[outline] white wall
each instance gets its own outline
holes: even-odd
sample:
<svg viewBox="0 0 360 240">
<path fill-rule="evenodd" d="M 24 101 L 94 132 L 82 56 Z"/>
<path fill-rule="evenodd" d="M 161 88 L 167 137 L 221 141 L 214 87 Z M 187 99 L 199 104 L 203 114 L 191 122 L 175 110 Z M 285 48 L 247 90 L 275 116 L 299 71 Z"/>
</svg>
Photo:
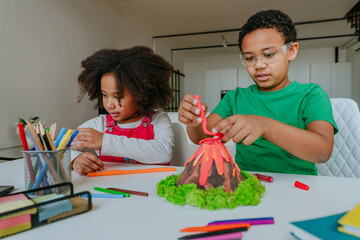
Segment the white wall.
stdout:
<svg viewBox="0 0 360 240">
<path fill-rule="evenodd" d="M 184 93 L 193 95 L 196 94 L 203 96 L 204 94 L 204 88 L 205 70 L 217 69 L 236 68 L 242 68 L 242 67 L 238 54 L 235 55 L 227 55 L 206 57 L 202 57 L 184 58 L 184 72 L 185 76 L 184 87 Z"/>
<path fill-rule="evenodd" d="M 335 49 L 333 48 L 329 48 L 309 49 L 301 49 L 301 42 L 297 57 L 295 59 L 291 64 L 291 66 L 307 65 L 312 64 L 330 63 L 334 63 L 335 61 Z"/>
<path fill-rule="evenodd" d="M 206 70 L 217 69 L 223 69 L 232 68 L 245 69 L 241 63 L 239 58 L 238 53 L 230 55 L 225 55 L 206 57 L 198 57 L 184 58 L 184 71 L 185 75 L 184 92 L 194 95 L 195 94 L 200 94 L 200 96 L 204 95 L 204 81 L 205 77 L 204 74 Z M 311 64 L 332 63 L 335 62 L 335 48 L 303 49 L 302 50 L 300 44 L 300 50 L 297 57 L 290 65 L 290 67 L 297 67 L 308 66 Z M 346 51 L 341 50 L 339 54 L 339 62 L 346 62 Z"/>
<path fill-rule="evenodd" d="M 90 55 L 100 48 L 124 48 L 136 45 L 145 45 L 152 47 L 151 37 L 140 31 L 114 12 L 95 0 L 0 0 L 0 7 L 0 70 L 0 111 L 1 115 L 0 136 L 0 148 L 21 145 L 20 138 L 14 133 L 18 117 L 27 118 L 31 115 L 38 116 L 46 122 L 48 126 L 55 119 L 60 127 L 75 128 L 81 123 L 97 115 L 97 110 L 93 109 L 94 104 L 88 101 L 85 96 L 81 103 L 77 104 L 79 89 L 77 83 L 77 77 L 81 70 L 80 65 L 81 60 Z"/>
</svg>

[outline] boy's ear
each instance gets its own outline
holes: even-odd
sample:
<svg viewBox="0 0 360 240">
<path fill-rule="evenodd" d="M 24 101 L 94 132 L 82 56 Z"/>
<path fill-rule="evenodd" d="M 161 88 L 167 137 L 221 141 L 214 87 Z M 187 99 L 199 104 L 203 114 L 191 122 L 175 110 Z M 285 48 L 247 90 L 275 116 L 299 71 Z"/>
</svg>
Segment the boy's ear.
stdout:
<svg viewBox="0 0 360 240">
<path fill-rule="evenodd" d="M 299 43 L 298 42 L 294 42 L 289 50 L 289 61 L 293 61 L 296 57 L 298 52 L 299 47 Z"/>
</svg>

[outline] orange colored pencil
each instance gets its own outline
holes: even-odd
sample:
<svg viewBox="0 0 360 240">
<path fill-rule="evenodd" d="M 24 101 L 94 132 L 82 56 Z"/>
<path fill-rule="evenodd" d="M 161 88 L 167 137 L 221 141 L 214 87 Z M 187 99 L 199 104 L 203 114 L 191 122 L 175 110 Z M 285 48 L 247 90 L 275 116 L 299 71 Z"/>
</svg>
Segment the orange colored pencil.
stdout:
<svg viewBox="0 0 360 240">
<path fill-rule="evenodd" d="M 53 139 L 48 131 L 46 131 L 46 137 L 47 137 L 51 147 L 51 150 L 56 150 L 56 149 Z"/>
<path fill-rule="evenodd" d="M 250 228 L 250 224 L 248 223 L 242 223 L 238 224 L 233 224 L 215 225 L 209 225 L 205 226 L 193 227 L 186 228 L 179 230 L 182 232 L 208 232 L 224 230 L 229 229 L 244 227 Z"/>
<path fill-rule="evenodd" d="M 160 167 L 158 168 L 139 169 L 131 170 L 110 170 L 98 172 L 88 173 L 87 176 L 90 177 L 107 176 L 116 175 L 133 174 L 148 173 L 161 172 L 165 172 L 176 171 L 176 168 L 170 167 Z"/>
<path fill-rule="evenodd" d="M 34 139 L 34 140 L 37 145 L 39 149 L 37 150 L 43 151 L 44 149 L 41 142 L 40 141 L 33 126 L 32 125 L 29 121 L 26 121 L 26 122 L 28 126 L 28 128 L 31 134 Z"/>
</svg>

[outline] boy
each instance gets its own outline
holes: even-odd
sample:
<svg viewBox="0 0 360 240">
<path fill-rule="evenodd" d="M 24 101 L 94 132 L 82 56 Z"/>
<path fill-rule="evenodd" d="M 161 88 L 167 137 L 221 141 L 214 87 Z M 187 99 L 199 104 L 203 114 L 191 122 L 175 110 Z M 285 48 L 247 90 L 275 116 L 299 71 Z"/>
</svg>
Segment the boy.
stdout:
<svg viewBox="0 0 360 240">
<path fill-rule="evenodd" d="M 334 135 L 337 131 L 336 123 L 333 118 L 330 100 L 324 90 L 318 85 L 313 83 L 305 84 L 290 81 L 287 75 L 289 64 L 296 57 L 299 45 L 296 41 L 296 29 L 290 18 L 279 10 L 269 10 L 259 12 L 249 18 L 239 34 L 239 47 L 241 51 L 241 59 L 251 77 L 255 83 L 247 88 L 239 88 L 227 94 L 207 118 L 208 128 L 214 132 L 221 131 L 224 135 L 222 142 L 233 140 L 236 144 L 236 162 L 242 170 L 317 175 L 315 163 L 323 163 L 329 159 L 333 147 Z M 180 105 L 179 110 L 179 121 L 187 125 L 187 131 L 191 140 L 196 143 L 208 136 L 202 132 L 199 115 L 199 111 L 196 107 L 196 100 L 190 95 L 186 95 Z M 203 108 L 207 109 L 205 103 Z"/>
</svg>

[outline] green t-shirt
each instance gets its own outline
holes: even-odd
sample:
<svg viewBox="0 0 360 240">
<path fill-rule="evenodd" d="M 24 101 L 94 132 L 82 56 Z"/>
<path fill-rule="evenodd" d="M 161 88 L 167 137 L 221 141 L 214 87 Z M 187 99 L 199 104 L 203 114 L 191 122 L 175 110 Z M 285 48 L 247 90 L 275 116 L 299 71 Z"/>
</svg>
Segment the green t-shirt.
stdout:
<svg viewBox="0 0 360 240">
<path fill-rule="evenodd" d="M 334 127 L 334 132 L 337 133 L 337 127 L 332 114 L 331 104 L 329 98 L 323 89 L 319 85 L 314 83 L 304 84 L 294 81 L 286 87 L 278 91 L 266 92 L 260 91 L 255 84 L 245 88 L 238 88 L 233 91 L 229 91 L 219 103 L 213 111 L 224 119 L 235 114 L 264 116 L 301 129 L 306 129 L 306 125 L 313 121 L 321 120 L 331 123 Z M 315 164 L 298 158 L 260 136 L 253 144 L 246 146 L 240 143 L 236 143 L 236 155 L 235 159 L 241 170 L 252 171 L 273 172 L 286 173 L 317 175 L 317 170 Z"/>
</svg>

